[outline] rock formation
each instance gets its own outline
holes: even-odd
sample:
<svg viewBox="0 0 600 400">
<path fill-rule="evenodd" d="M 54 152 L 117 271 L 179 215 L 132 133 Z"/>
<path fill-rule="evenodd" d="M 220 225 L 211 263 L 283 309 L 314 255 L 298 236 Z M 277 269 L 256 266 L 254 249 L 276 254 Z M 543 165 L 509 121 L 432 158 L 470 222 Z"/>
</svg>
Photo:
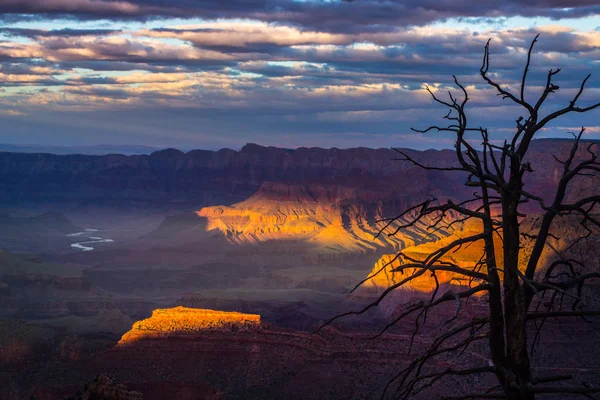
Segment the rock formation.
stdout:
<svg viewBox="0 0 600 400">
<path fill-rule="evenodd" d="M 185 334 L 197 332 L 216 330 L 241 330 L 254 328 L 260 326 L 260 316 L 255 314 L 248 314 L 236 312 L 228 312 L 190 308 L 179 306 L 171 309 L 160 309 L 154 310 L 151 317 L 135 323 L 131 329 L 119 341 L 118 346 L 126 346 L 141 340 L 152 338 L 153 339 L 168 337 L 175 334 Z"/>
<path fill-rule="evenodd" d="M 446 316 L 432 313 L 422 333 L 414 338 L 413 352 L 407 353 L 413 327 L 411 323 L 397 327 L 387 334 L 371 340 L 372 332 L 347 328 L 342 332 L 333 327 L 326 328 L 317 334 L 286 329 L 258 321 L 259 316 L 177 307 L 172 309 L 157 310 L 151 317 L 135 325 L 131 332 L 124 335 L 119 345 L 102 355 L 81 361 L 68 370 L 50 377 L 39 376 L 41 393 L 49 386 L 66 393 L 80 381 L 88 382 L 100 372 L 117 380 L 131 389 L 141 392 L 146 400 L 169 398 L 174 400 L 203 399 L 326 399 L 379 399 L 383 386 L 425 346 L 430 342 L 432 329 L 435 333 Z M 597 337 L 593 332 L 597 325 L 581 324 L 564 326 L 551 324 L 552 335 L 547 338 L 553 343 L 542 359 L 546 364 L 548 373 L 572 373 L 567 363 L 578 360 L 550 357 L 550 350 L 565 354 L 598 347 Z M 440 398 L 447 389 L 456 394 L 486 384 L 481 377 L 475 380 L 465 379 L 460 387 L 455 381 L 449 381 L 425 393 L 420 399 Z M 460 358 L 448 357 L 435 360 L 437 368 L 461 367 L 455 363 L 489 358 L 484 347 L 474 346 Z M 591 383 L 598 381 L 594 373 L 599 361 L 590 357 L 591 352 L 583 355 L 588 370 L 576 370 Z M 484 301 L 474 299 L 467 307 L 467 313 L 476 313 L 479 308 L 486 306 Z M 139 335 L 144 329 L 156 334 Z"/>
<path fill-rule="evenodd" d="M 419 223 L 413 228 L 394 237 L 383 235 L 376 237 L 381 225 L 378 221 L 382 220 L 392 208 L 386 206 L 386 201 L 393 202 L 385 192 L 377 194 L 364 191 L 356 187 L 341 187 L 334 184 L 288 184 L 271 182 L 263 184 L 258 192 L 245 201 L 229 206 L 206 207 L 198 211 L 197 215 L 207 219 L 207 230 L 222 233 L 230 242 L 238 244 L 249 244 L 274 240 L 294 239 L 303 241 L 311 247 L 315 253 L 341 253 L 374 251 L 384 248 L 400 248 L 415 244 L 424 225 Z"/>
<path fill-rule="evenodd" d="M 397 186 L 392 190 L 404 190 L 408 193 L 415 193 L 424 188 L 428 191 L 448 191 L 456 179 L 420 173 L 408 164 L 394 161 L 395 152 L 387 149 L 335 149 L 303 148 L 292 150 L 248 144 L 239 151 L 224 149 L 216 152 L 197 150 L 186 153 L 172 149 L 155 152 L 150 155 L 126 156 L 113 154 L 104 156 L 0 153 L 0 204 L 25 206 L 24 199 L 31 205 L 63 205 L 68 208 L 97 204 L 120 208 L 164 208 L 177 210 L 208 205 L 231 204 L 247 199 L 265 182 L 302 183 L 320 181 L 337 182 L 342 185 L 362 182 L 374 187 L 383 184 L 386 178 L 394 177 Z M 453 151 L 410 152 L 420 159 L 430 159 L 438 166 L 453 164 Z M 418 179 L 422 182 L 419 188 L 407 187 Z"/>
<path fill-rule="evenodd" d="M 111 155 L 101 156 L 0 153 L 0 205 L 24 205 L 23 198 L 35 205 L 67 210 L 82 209 L 100 204 L 104 207 L 120 209 L 165 210 L 179 212 L 195 210 L 199 216 L 207 219 L 207 228 L 210 232 L 222 234 L 232 243 L 253 243 L 274 240 L 297 239 L 307 243 L 319 253 L 365 252 L 417 245 L 420 227 L 396 238 L 382 237 L 372 240 L 382 225 L 377 221 L 398 213 L 417 202 L 429 197 L 460 199 L 471 194 L 471 189 L 464 186 L 465 175 L 456 172 L 423 170 L 408 162 L 396 161 L 398 154 L 391 150 L 358 148 L 342 150 L 338 149 L 301 148 L 294 150 L 248 144 L 239 151 L 225 149 L 216 152 L 195 150 L 185 153 L 172 149 L 136 156 Z M 526 189 L 548 199 L 563 167 L 551 157 L 564 158 L 570 149 L 571 141 L 537 140 L 532 143 L 530 161 L 535 172 L 527 180 Z M 447 167 L 456 165 L 456 156 L 452 150 L 405 151 L 422 164 L 438 167 Z M 583 177 L 572 184 L 571 192 L 576 194 L 588 193 L 597 182 L 589 182 Z"/>
<path fill-rule="evenodd" d="M 546 246 L 539 261 L 542 266 L 540 272 L 543 273 L 544 267 L 558 258 L 581 260 L 590 271 L 595 269 L 600 258 L 599 233 L 598 227 L 590 226 L 594 234 L 572 246 L 578 237 L 583 237 L 588 233 L 580 224 L 581 218 L 574 216 L 564 216 L 556 219 Z M 403 273 L 392 271 L 403 264 L 402 260 L 398 259 L 397 254 L 384 254 L 375 264 L 370 274 L 370 278 L 363 285 L 366 292 L 377 293 L 399 282 L 411 274 L 414 270 L 409 268 Z M 458 238 L 470 236 L 481 231 L 477 223 L 471 222 L 467 224 L 461 224 L 451 233 L 439 239 L 405 248 L 401 251 L 414 259 L 423 259 L 435 250 L 445 246 Z M 473 267 L 483 254 L 483 240 L 467 246 L 461 247 L 441 258 L 442 261 L 449 261 L 463 267 Z M 523 219 L 520 227 L 523 235 L 520 261 L 524 269 L 534 242 L 527 234 L 534 233 L 541 223 L 541 215 L 533 214 Z M 435 281 L 430 275 L 425 274 L 405 285 L 404 292 L 409 291 L 412 296 L 416 292 L 429 293 L 435 288 Z M 458 280 L 456 275 L 450 272 L 438 271 L 437 275 L 440 285 L 467 285 L 469 281 Z M 496 255 L 501 266 L 503 258 L 501 238 L 495 237 Z"/>
<path fill-rule="evenodd" d="M 464 175 L 438 171 L 426 171 L 405 162 L 388 163 L 384 160 L 374 160 L 372 155 L 389 156 L 384 150 L 363 150 L 358 153 L 364 158 L 352 168 L 338 162 L 342 160 L 350 162 L 346 156 L 354 150 L 324 152 L 319 150 L 304 151 L 300 149 L 282 157 L 283 162 L 274 157 L 273 163 L 282 162 L 283 171 L 289 173 L 293 170 L 289 164 L 302 154 L 314 164 L 302 165 L 309 171 L 327 166 L 320 175 L 309 173 L 301 178 L 284 175 L 283 179 L 263 182 L 252 196 L 236 204 L 204 207 L 196 214 L 207 219 L 207 230 L 222 233 L 231 243 L 244 244 L 280 239 L 298 239 L 310 244 L 316 252 L 324 253 L 347 252 L 363 252 L 414 246 L 422 243 L 426 226 L 420 223 L 392 237 L 384 235 L 374 238 L 382 227 L 381 220 L 397 214 L 426 197 L 433 196 L 441 200 L 461 198 L 471 192 L 463 185 Z M 560 158 L 568 152 L 571 143 L 559 141 L 536 141 L 532 147 L 532 162 L 536 170 L 527 183 L 528 189 L 544 198 L 552 197 L 561 165 L 552 160 L 552 154 L 556 153 Z M 418 161 L 431 166 L 452 165 L 454 155 L 443 152 L 412 152 Z M 570 189 L 570 197 L 577 197 L 589 192 L 591 186 L 600 182 L 590 182 L 579 178 Z M 313 154 L 328 154 L 332 158 L 330 166 L 321 159 L 314 160 Z M 260 152 L 267 158 L 277 154 L 276 150 L 263 148 Z M 439 232 L 425 241 L 438 240 L 452 232 Z M 536 204 L 528 204 L 524 208 L 534 212 L 540 211 Z M 247 150 L 260 151 L 253 148 Z"/>
<path fill-rule="evenodd" d="M 374 398 L 384 384 L 392 370 L 406 363 L 408 359 L 404 345 L 404 336 L 393 335 L 377 340 L 367 340 L 369 334 L 345 333 L 329 328 L 318 334 L 287 329 L 260 322 L 260 316 L 256 315 L 177 307 L 170 309 L 156 310 L 151 317 L 135 324 L 131 331 L 125 334 L 117 346 L 102 357 L 83 368 L 100 370 L 143 392 L 146 399 L 157 399 L 179 386 L 199 385 L 213 388 L 225 398 L 264 399 L 284 398 L 289 399 L 322 399 Z M 161 394 L 147 390 L 159 386 Z"/>
</svg>

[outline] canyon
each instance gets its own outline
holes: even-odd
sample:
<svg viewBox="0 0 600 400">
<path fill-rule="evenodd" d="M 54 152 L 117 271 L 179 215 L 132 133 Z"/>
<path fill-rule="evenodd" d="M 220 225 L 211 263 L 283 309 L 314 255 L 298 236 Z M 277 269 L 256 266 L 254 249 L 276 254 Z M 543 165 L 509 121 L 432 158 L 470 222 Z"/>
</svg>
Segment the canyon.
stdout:
<svg viewBox="0 0 600 400">
<path fill-rule="evenodd" d="M 104 156 L 0 153 L 0 208 L 6 210 L 0 234 L 6 250 L 54 253 L 58 239 L 64 243 L 64 234 L 76 232 L 78 227 L 110 229 L 110 240 L 133 242 L 141 237 L 162 244 L 201 242 L 216 236 L 225 237 L 228 243 L 240 245 L 271 241 L 300 242 L 321 255 L 375 252 L 416 245 L 422 238 L 422 227 L 417 226 L 394 237 L 383 235 L 375 238 L 381 227 L 381 220 L 394 215 L 422 200 L 430 198 L 461 200 L 471 195 L 471 190 L 463 185 L 467 176 L 453 171 L 425 170 L 403 160 L 399 153 L 388 149 L 339 149 L 301 148 L 293 150 L 248 144 L 239 151 L 227 149 L 216 151 L 195 150 L 185 153 L 171 148 L 146 155 L 129 156 L 113 154 Z M 526 182 L 527 190 L 547 200 L 551 197 L 563 166 L 553 158 L 564 159 L 570 150 L 569 140 L 536 140 L 532 144 L 528 159 L 534 172 Z M 418 163 L 438 168 L 456 166 L 456 156 L 452 150 L 403 151 Z M 582 177 L 575 180 L 568 193 L 574 197 L 589 194 L 598 183 Z M 535 204 L 526 204 L 532 214 L 540 211 Z M 126 247 L 100 243 L 101 248 Z M 47 213 L 33 217 L 34 212 Z M 441 232 L 436 239 L 450 232 Z M 39 221 L 36 226 L 29 221 Z"/>
<path fill-rule="evenodd" d="M 273 398 L 306 399 L 318 399 L 377 398 L 392 372 L 406 364 L 411 358 L 403 344 L 409 336 L 400 332 L 370 341 L 367 333 L 353 332 L 342 332 L 329 327 L 317 334 L 281 328 L 261 321 L 259 315 L 177 307 L 172 309 L 155 310 L 150 318 L 138 322 L 124 335 L 116 346 L 94 359 L 78 364 L 76 373 L 70 372 L 58 379 L 62 389 L 40 386 L 36 391 L 47 396 L 59 393 L 65 395 L 76 388 L 68 382 L 93 375 L 94 371 L 101 371 L 131 389 L 137 390 L 147 399 L 171 398 L 177 400 L 196 398 L 200 387 L 203 399 L 269 399 Z M 419 338 L 416 347 L 424 345 Z"/>
<path fill-rule="evenodd" d="M 292 398 L 311 382 L 315 392 L 302 398 L 375 398 L 392 373 L 410 360 L 406 348 L 413 330 L 410 321 L 377 340 L 368 340 L 402 305 L 431 293 L 434 282 L 426 275 L 360 318 L 349 318 L 315 335 L 310 334 L 334 314 L 361 307 L 399 279 L 395 257 L 398 250 L 420 257 L 439 246 L 479 228 L 463 222 L 429 235 L 425 220 L 394 236 L 379 233 L 382 221 L 427 198 L 462 200 L 473 191 L 464 186 L 465 176 L 452 171 L 425 171 L 406 162 L 393 149 L 282 149 L 249 144 L 238 150 L 180 152 L 172 148 L 147 155 L 67 155 L 0 153 L 0 248 L 0 316 L 2 323 L 0 398 L 29 398 L 33 390 L 39 399 L 73 396 L 91 381 L 98 390 L 131 391 L 150 399 L 169 394 L 174 399 L 201 398 Z M 526 183 L 527 190 L 549 200 L 563 168 L 553 157 L 564 159 L 570 149 L 570 141 L 535 140 L 529 158 L 535 172 Z M 597 234 L 571 248 L 568 240 L 581 233 L 580 220 L 560 218 L 543 258 L 546 264 L 559 254 L 584 258 L 596 269 L 600 246 Z M 573 347 L 590 367 L 583 375 L 596 374 L 598 367 L 584 350 L 598 344 L 596 322 L 589 326 L 551 324 L 551 345 L 560 350 Z M 407 151 L 419 163 L 445 168 L 455 165 L 454 151 Z M 114 241 L 93 244 L 88 252 L 72 246 L 83 241 L 72 234 L 98 228 L 98 236 Z M 569 189 L 568 198 L 594 193 L 600 182 L 582 176 Z M 539 208 L 533 201 L 524 205 L 523 229 L 540 225 Z M 452 254 L 453 261 L 468 266 L 481 250 L 475 245 Z M 466 284 L 450 274 L 440 274 L 440 284 L 449 288 Z M 485 299 L 475 299 L 467 315 L 476 316 L 485 305 Z M 559 368 L 546 350 L 540 358 L 553 368 Z M 417 348 L 431 340 L 427 335 L 417 336 Z M 350 295 L 349 290 L 366 277 L 364 285 Z M 444 318 L 431 316 L 432 330 Z M 16 339 L 7 334 L 10 330 L 22 332 Z M 531 250 L 525 242 L 524 255 Z"/>
<path fill-rule="evenodd" d="M 371 338 L 377 331 L 348 326 L 327 327 L 317 333 L 288 329 L 262 321 L 259 315 L 177 307 L 155 310 L 150 317 L 134 324 L 115 346 L 86 359 L 71 362 L 73 366 L 59 375 L 55 373 L 38 383 L 34 391 L 40 400 L 75 394 L 82 389 L 76 382 L 94 381 L 97 385 L 103 382 L 112 390 L 124 392 L 133 398 L 188 400 L 201 398 L 206 400 L 227 399 L 378 399 L 395 374 L 409 363 L 418 352 L 432 340 L 430 335 L 419 335 L 411 339 L 411 326 L 400 326 L 383 336 Z M 596 384 L 600 365 L 593 355 L 598 349 L 597 324 L 550 322 L 536 363 L 544 364 L 544 372 L 551 375 L 576 372 L 590 384 Z M 415 399 L 431 399 L 450 394 L 457 395 L 491 383 L 485 376 L 463 379 L 460 386 L 453 379 L 444 379 L 442 384 L 431 388 Z M 474 345 L 459 357 L 452 354 L 441 358 L 428 368 L 458 368 L 469 363 L 477 363 L 490 359 L 485 346 Z M 475 300 L 468 305 L 468 316 L 478 315 L 486 306 L 482 300 Z M 433 315 L 426 326 L 434 330 L 446 317 L 445 311 Z M 560 359 L 555 356 L 567 350 L 576 358 Z M 412 341 L 412 350 L 407 352 L 407 344 Z M 577 367 L 585 362 L 584 372 Z"/>
<path fill-rule="evenodd" d="M 392 160 L 398 156 L 393 150 L 360 148 L 343 150 L 337 149 L 303 148 L 292 150 L 248 144 L 239 151 L 225 149 L 218 151 L 195 150 L 185 153 L 174 149 L 160 150 L 149 155 L 127 156 L 114 154 L 101 156 L 8 153 L 0 151 L 0 205 L 56 205 L 68 210 L 96 206 L 132 208 L 154 208 L 172 210 L 192 209 L 208 205 L 231 204 L 248 199 L 264 182 L 308 183 L 323 182 L 356 188 L 363 192 L 370 192 L 381 200 L 381 192 L 402 192 L 401 197 L 425 193 L 448 193 L 458 181 L 443 174 L 429 174 L 405 163 Z M 454 163 L 453 152 L 448 150 L 420 152 L 407 150 L 418 159 L 432 161 L 435 165 L 446 166 Z M 422 180 L 422 184 L 415 188 L 414 181 Z"/>
</svg>

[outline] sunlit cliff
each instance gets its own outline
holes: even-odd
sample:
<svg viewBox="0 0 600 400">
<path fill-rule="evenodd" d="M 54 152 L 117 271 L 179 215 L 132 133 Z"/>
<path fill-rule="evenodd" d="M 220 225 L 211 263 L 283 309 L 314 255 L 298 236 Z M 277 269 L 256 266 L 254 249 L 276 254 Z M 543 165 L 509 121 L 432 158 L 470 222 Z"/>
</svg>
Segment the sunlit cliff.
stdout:
<svg viewBox="0 0 600 400">
<path fill-rule="evenodd" d="M 385 254 L 375 263 L 367 281 L 363 284 L 364 288 L 382 289 L 398 283 L 413 273 L 415 269 L 407 269 L 403 273 L 392 271 L 405 263 L 395 254 Z M 469 236 L 477 232 L 478 224 L 470 223 L 460 225 L 453 233 L 433 241 L 406 247 L 401 253 L 415 259 L 423 259 L 437 249 L 446 246 L 456 239 Z M 456 252 L 450 252 L 445 256 L 440 261 L 449 261 L 463 267 L 473 266 L 481 256 L 483 249 L 483 241 L 459 248 Z M 429 274 L 425 274 L 407 283 L 403 288 L 422 292 L 429 292 L 435 289 L 435 279 Z M 436 275 L 440 284 L 447 284 L 460 285 L 469 283 L 452 273 L 444 271 L 437 271 Z"/>
<path fill-rule="evenodd" d="M 578 238 L 586 235 L 586 231 L 580 224 L 580 219 L 571 216 L 556 218 L 556 224 L 553 229 L 540 259 L 540 271 L 544 271 L 544 267 L 548 265 L 557 258 L 572 258 L 583 261 L 588 268 L 597 268 L 600 248 L 597 237 L 592 236 L 571 246 Z M 408 269 L 402 273 L 392 271 L 404 263 L 395 253 L 384 255 L 375 263 L 367 281 L 362 285 L 368 289 L 383 289 L 400 282 L 412 273 L 414 269 Z M 436 250 L 448 245 L 455 240 L 473 235 L 482 231 L 476 222 L 468 222 L 450 234 L 435 240 L 405 248 L 402 252 L 412 258 L 422 260 Z M 478 241 L 469 245 L 461 246 L 455 251 L 448 252 L 441 260 L 451 262 L 465 268 L 473 268 L 484 252 L 484 241 Z M 521 270 L 525 268 L 533 247 L 535 234 L 541 222 L 541 215 L 531 215 L 521 222 L 522 245 L 519 262 Z M 430 274 L 424 274 L 406 284 L 405 288 L 421 292 L 431 292 L 435 287 L 435 281 Z M 464 285 L 468 284 L 468 280 L 451 272 L 437 271 L 436 275 L 440 284 Z M 503 261 L 501 231 L 494 237 L 496 258 L 498 265 L 502 267 Z M 485 272 L 485 265 L 480 271 Z"/>
<path fill-rule="evenodd" d="M 158 309 L 154 310 L 151 317 L 137 322 L 132 326 L 131 330 L 124 334 L 118 344 L 118 346 L 128 345 L 143 339 L 168 337 L 174 333 L 197 332 L 211 330 L 245 328 L 260 325 L 260 315 L 235 312 L 227 312 L 204 309 L 187 308 L 180 306 L 175 308 L 165 309 Z"/>
<path fill-rule="evenodd" d="M 401 248 L 415 244 L 420 240 L 423 227 L 420 223 L 407 231 L 392 237 L 385 235 L 376 236 L 383 224 L 379 221 L 401 207 L 401 201 L 392 202 L 385 194 L 360 190 L 347 186 L 320 184 L 305 185 L 278 183 L 264 183 L 258 192 L 246 200 L 231 206 L 205 207 L 197 212 L 198 216 L 207 218 L 207 230 L 223 233 L 231 243 L 245 244 L 276 240 L 294 239 L 306 241 L 317 252 L 358 252 L 371 251 L 383 248 Z M 430 239 L 445 236 L 443 231 Z"/>
</svg>

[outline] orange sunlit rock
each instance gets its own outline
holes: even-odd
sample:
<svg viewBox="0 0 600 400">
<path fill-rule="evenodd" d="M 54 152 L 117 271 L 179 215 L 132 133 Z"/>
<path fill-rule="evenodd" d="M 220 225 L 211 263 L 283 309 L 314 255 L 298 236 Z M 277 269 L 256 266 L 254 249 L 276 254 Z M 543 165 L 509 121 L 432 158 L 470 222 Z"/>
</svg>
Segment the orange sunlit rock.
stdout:
<svg viewBox="0 0 600 400">
<path fill-rule="evenodd" d="M 419 230 L 423 230 L 424 224 L 418 223 L 410 230 L 391 237 L 386 235 L 375 237 L 384 224 L 375 222 L 386 217 L 383 205 L 372 199 L 362 199 L 357 191 L 347 187 L 316 184 L 310 185 L 299 185 L 270 182 L 264 184 L 257 193 L 246 200 L 231 206 L 222 206 L 206 207 L 197 211 L 197 215 L 207 219 L 207 230 L 222 233 L 231 243 L 244 244 L 264 242 L 270 240 L 280 240 L 293 239 L 305 241 L 317 252 L 324 253 L 372 251 L 383 248 L 400 248 L 413 245 L 419 240 Z M 431 238 L 444 236 L 443 232 Z"/>
<path fill-rule="evenodd" d="M 143 339 L 167 337 L 176 333 L 197 332 L 210 330 L 241 329 L 255 327 L 261 324 L 260 315 L 235 312 L 229 312 L 201 309 L 189 308 L 178 306 L 178 307 L 167 309 L 158 309 L 154 310 L 151 317 L 137 322 L 133 326 L 130 331 L 124 334 L 117 346 L 130 344 Z"/>
<path fill-rule="evenodd" d="M 563 258 L 576 258 L 575 249 L 568 248 L 574 239 L 586 234 L 576 218 L 563 218 L 557 220 L 540 258 L 538 271 L 544 272 L 546 266 L 559 256 Z M 407 269 L 403 274 L 391 271 L 405 262 L 395 258 L 397 254 L 385 254 L 375 264 L 369 276 L 374 276 L 364 283 L 364 287 L 374 289 L 384 289 L 400 282 L 414 272 L 414 269 Z M 470 221 L 462 226 L 451 234 L 440 239 L 405 248 L 402 252 L 412 258 L 420 260 L 425 259 L 428 255 L 460 238 L 471 236 L 481 232 L 481 228 L 478 222 Z M 484 242 L 480 240 L 460 247 L 455 251 L 448 252 L 441 260 L 451 262 L 463 268 L 473 268 L 484 253 Z M 523 235 L 521 239 L 521 249 L 519 259 L 519 268 L 524 272 L 534 244 L 534 238 L 541 222 L 541 217 L 534 215 L 523 220 L 520 228 Z M 424 292 L 431 292 L 435 287 L 435 280 L 427 273 L 406 284 L 403 288 Z M 437 277 L 440 284 L 462 285 L 469 282 L 463 277 L 451 272 L 437 271 Z M 494 237 L 496 260 L 500 269 L 500 276 L 502 280 L 503 256 L 501 230 Z M 589 259 L 597 259 L 597 247 L 592 243 L 585 243 Z M 485 265 L 480 272 L 486 272 Z"/>
<path fill-rule="evenodd" d="M 384 289 L 400 282 L 415 273 L 418 269 L 406 269 L 403 273 L 397 272 L 392 272 L 393 269 L 398 267 L 403 264 L 398 260 L 394 260 L 395 254 L 385 254 L 375 264 L 371 274 L 374 274 L 387 264 L 387 265 L 381 272 L 365 282 L 364 285 L 367 288 L 379 288 Z M 428 293 L 435 289 L 435 280 L 427 273 L 403 285 L 403 288 L 421 292 Z M 438 271 L 436 274 L 440 284 L 450 283 L 459 285 L 463 283 L 454 273 L 443 271 Z"/>
<path fill-rule="evenodd" d="M 395 254 L 385 254 L 375 264 L 370 274 L 374 276 L 363 284 L 367 288 L 379 288 L 383 289 L 398 283 L 415 272 L 415 269 L 407 269 L 403 273 L 391 271 L 404 264 L 404 260 L 398 259 Z M 471 222 L 462 225 L 461 229 L 448 236 L 436 240 L 405 248 L 402 252 L 413 259 L 422 260 L 434 251 L 450 244 L 455 240 L 476 234 L 480 232 L 478 223 Z M 483 241 L 477 241 L 459 248 L 455 251 L 448 252 L 441 260 L 451 262 L 463 268 L 473 268 L 483 253 Z M 407 289 L 428 293 L 435 289 L 435 281 L 430 273 L 426 273 L 402 286 Z M 464 276 L 460 276 L 454 273 L 445 271 L 437 271 L 436 275 L 440 284 L 467 285 L 468 281 Z M 501 249 L 498 242 L 496 247 L 498 253 Z"/>
</svg>

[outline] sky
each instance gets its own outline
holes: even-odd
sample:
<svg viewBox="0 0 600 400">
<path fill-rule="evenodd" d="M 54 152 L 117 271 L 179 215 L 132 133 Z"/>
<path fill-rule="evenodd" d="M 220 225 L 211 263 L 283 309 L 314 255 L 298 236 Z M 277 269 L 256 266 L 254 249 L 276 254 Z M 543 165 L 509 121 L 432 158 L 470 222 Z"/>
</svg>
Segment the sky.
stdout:
<svg viewBox="0 0 600 400">
<path fill-rule="evenodd" d="M 600 1 L 586 0 L 409 0 L 403 1 L 379 0 L 0 0 L 0 143 L 71 146 L 102 145 L 138 145 L 192 149 L 239 148 L 248 142 L 283 147 L 407 147 L 420 149 L 453 147 L 449 135 L 415 133 L 410 130 L 443 123 L 447 110 L 433 102 L 425 87 L 442 96 L 454 90 L 452 74 L 468 89 L 470 101 L 467 111 L 472 125 L 487 127 L 493 140 L 501 141 L 510 136 L 523 109 L 496 95 L 479 74 L 485 43 L 490 39 L 490 75 L 505 88 L 518 92 L 528 47 L 537 33 L 541 34 L 533 54 L 525 97 L 533 102 L 540 94 L 549 68 L 562 68 L 555 80 L 560 92 L 550 96 L 543 114 L 567 105 L 588 73 L 593 74 L 577 104 L 583 106 L 600 101 Z M 570 115 L 548 126 L 538 137 L 568 137 L 568 132 L 587 126 L 586 138 L 600 139 L 600 110 L 589 113 Z"/>
</svg>

